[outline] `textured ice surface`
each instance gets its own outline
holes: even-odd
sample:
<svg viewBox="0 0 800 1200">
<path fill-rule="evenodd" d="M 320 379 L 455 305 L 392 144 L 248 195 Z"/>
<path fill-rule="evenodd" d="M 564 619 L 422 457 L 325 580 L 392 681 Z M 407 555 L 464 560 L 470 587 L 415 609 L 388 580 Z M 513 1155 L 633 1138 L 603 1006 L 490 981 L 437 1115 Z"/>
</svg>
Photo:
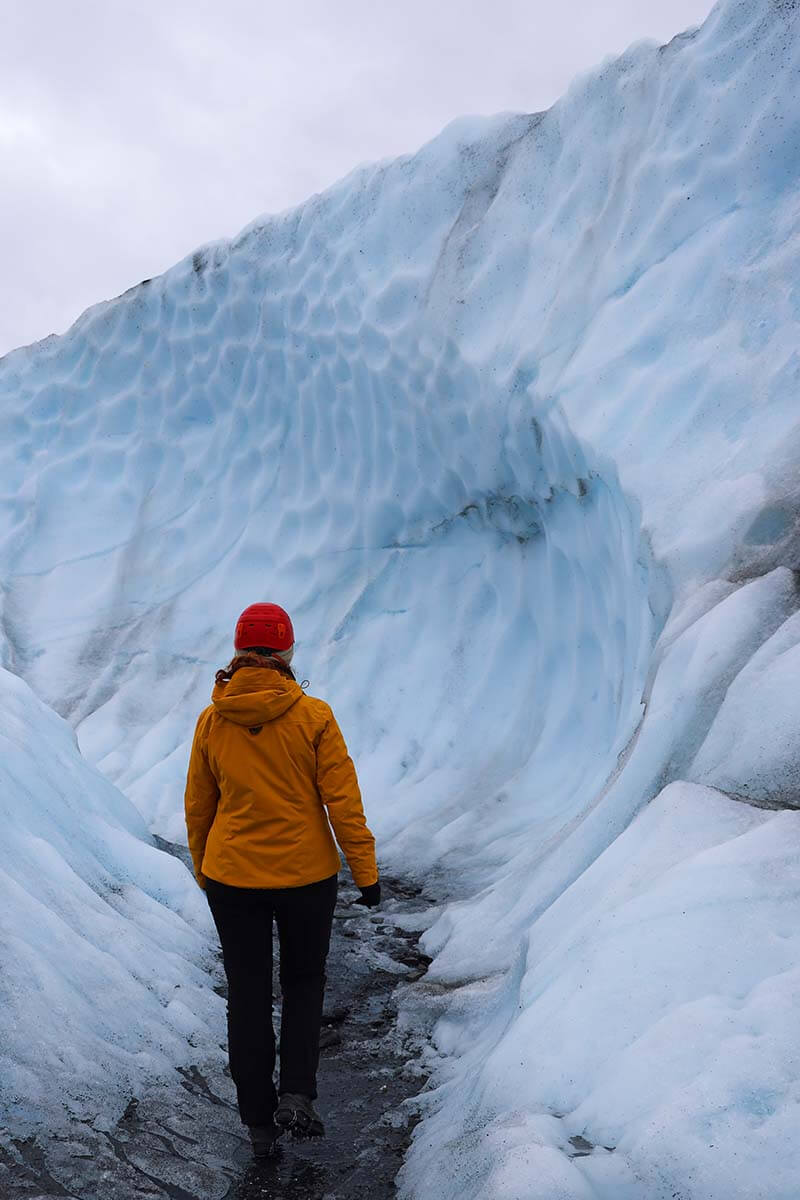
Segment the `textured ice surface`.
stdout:
<svg viewBox="0 0 800 1200">
<path fill-rule="evenodd" d="M 212 964 L 205 933 L 210 921 L 199 893 L 178 862 L 152 845 L 140 815 L 122 794 L 79 756 L 72 729 L 32 695 L 25 682 L 0 669 L 0 943 L 3 949 L 0 977 L 0 1115 L 19 1135 L 33 1131 L 43 1122 L 59 1123 L 64 1111 L 90 1122 L 99 1116 L 114 1123 L 132 1093 L 185 1063 L 188 1054 L 219 1057 L 218 1044 L 224 1032 L 224 1006 L 206 970 Z M 200 1048 L 190 1053 L 187 1042 Z"/>
<path fill-rule="evenodd" d="M 796 919 L 800 882 L 800 826 L 794 813 L 765 813 L 695 784 L 675 783 L 666 788 L 529 930 L 513 972 L 495 986 L 505 997 L 505 1020 L 496 1020 L 489 1040 L 479 1014 L 487 993 L 462 998 L 461 1020 L 441 1019 L 436 1029 L 441 1049 L 457 1057 L 458 1069 L 444 1087 L 467 1102 L 462 1125 L 479 1130 L 484 1159 L 452 1135 L 452 1107 L 446 1103 L 424 1124 L 406 1177 L 427 1180 L 428 1195 L 447 1194 L 452 1159 L 473 1168 L 462 1176 L 463 1196 L 661 1197 L 675 1194 L 703 1198 L 797 1195 L 797 1160 L 788 1146 L 800 1093 L 800 1052 L 793 1015 L 800 990 L 800 931 Z M 553 1144 L 570 1154 L 569 1136 L 585 1135 L 597 1149 L 559 1167 L 561 1183 L 553 1183 Z M 539 1135 L 530 1113 L 561 1114 L 560 1128 Z M 497 1187 L 498 1156 L 509 1189 Z"/>
<path fill-rule="evenodd" d="M 765 804 L 797 805 L 796 656 L 800 542 L 796 475 L 800 370 L 798 8 L 775 0 L 728 0 L 701 29 L 659 49 L 642 45 L 578 83 L 549 113 L 457 122 L 416 156 L 361 170 L 295 212 L 257 222 L 232 242 L 207 246 L 163 276 L 87 313 L 67 335 L 12 354 L 0 363 L 0 552 L 2 661 L 75 725 L 83 751 L 133 799 L 154 830 L 177 839 L 188 738 L 242 606 L 266 595 L 291 608 L 299 633 L 298 665 L 333 704 L 358 761 L 383 860 L 455 895 L 425 936 L 436 961 L 415 1002 L 440 1053 L 402 1185 L 411 1196 L 729 1198 L 796 1200 L 800 1159 L 786 1131 L 796 1103 L 787 1028 L 798 901 L 793 854 L 799 815 L 747 808 L 723 793 Z"/>
<path fill-rule="evenodd" d="M 800 614 L 794 612 L 757 651 L 732 683 L 705 741 L 692 765 L 690 777 L 705 781 L 741 797 L 770 804 L 785 804 L 800 808 L 800 689 L 797 685 L 800 674 Z"/>
</svg>

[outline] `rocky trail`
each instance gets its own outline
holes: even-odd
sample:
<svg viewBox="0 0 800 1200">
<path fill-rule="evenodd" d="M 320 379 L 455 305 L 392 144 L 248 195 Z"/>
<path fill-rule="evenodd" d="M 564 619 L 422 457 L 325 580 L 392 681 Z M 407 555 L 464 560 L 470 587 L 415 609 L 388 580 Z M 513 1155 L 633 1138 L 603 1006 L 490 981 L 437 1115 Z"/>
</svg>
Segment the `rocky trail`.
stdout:
<svg viewBox="0 0 800 1200">
<path fill-rule="evenodd" d="M 181 1070 L 179 1086 L 160 1086 L 131 1101 L 118 1125 L 106 1128 L 101 1115 L 93 1123 L 77 1122 L 46 1139 L 15 1140 L 0 1132 L 0 1197 L 4 1200 L 268 1200 L 382 1200 L 396 1195 L 394 1184 L 415 1120 L 413 1098 L 423 1085 L 424 1075 L 414 1037 L 398 1031 L 396 989 L 423 976 L 428 962 L 416 944 L 430 903 L 414 889 L 384 878 L 384 902 L 376 912 L 354 905 L 358 890 L 343 883 L 335 915 L 330 954 L 319 1079 L 319 1108 L 328 1129 L 326 1139 L 300 1142 L 284 1136 L 276 1159 L 253 1160 L 247 1132 L 238 1119 L 232 1082 L 226 1068 L 216 1076 L 205 1075 L 194 1065 Z M 184 857 L 180 847 L 161 842 L 162 846 Z M 276 995 L 279 1003 L 276 952 Z"/>
</svg>

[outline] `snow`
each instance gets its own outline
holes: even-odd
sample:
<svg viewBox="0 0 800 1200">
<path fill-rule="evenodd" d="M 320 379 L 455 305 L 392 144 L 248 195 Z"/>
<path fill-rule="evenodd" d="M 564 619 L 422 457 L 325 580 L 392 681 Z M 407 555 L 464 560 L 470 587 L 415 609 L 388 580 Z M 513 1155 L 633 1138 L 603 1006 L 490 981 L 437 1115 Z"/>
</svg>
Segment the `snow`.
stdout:
<svg viewBox="0 0 800 1200">
<path fill-rule="evenodd" d="M 257 221 L 236 239 L 202 248 L 168 273 L 86 313 L 71 331 L 0 361 L 0 621 L 3 663 L 75 727 L 83 754 L 129 797 L 151 830 L 176 841 L 184 836 L 181 798 L 189 738 L 240 609 L 259 597 L 285 604 L 298 628 L 297 667 L 332 704 L 356 759 L 383 864 L 425 882 L 443 901 L 422 940 L 434 960 L 425 981 L 404 988 L 405 1021 L 431 1035 L 431 1080 L 400 1185 L 406 1198 L 794 1199 L 800 1191 L 800 1157 L 790 1133 L 798 1098 L 793 1012 L 798 960 L 798 619 L 797 389 L 800 378 L 798 8 L 769 0 L 723 0 L 702 28 L 662 48 L 640 45 L 581 80 L 546 114 L 459 120 L 415 156 L 361 169 L 296 211 Z M 141 822 L 118 842 L 109 870 L 148 892 L 181 948 L 169 969 L 151 955 L 154 980 L 187 973 L 200 990 L 194 1016 L 214 1025 L 189 950 L 209 945 L 207 916 L 176 863 L 155 854 Z M 83 821 L 73 792 L 62 792 L 59 828 L 73 827 L 74 877 L 51 902 L 62 915 L 93 876 L 78 850 L 123 802 L 108 783 L 94 818 Z M 85 1045 L 87 980 L 74 974 L 76 1047 Z M 22 926 L 46 946 L 46 921 L 20 899 Z M 125 948 L 115 939 L 120 995 L 132 986 Z M 21 1017 L 10 1050 L 23 1063 L 27 1026 Z M 129 937 L 152 934 L 143 907 Z M 67 969 L 55 948 L 35 960 Z M 40 878 L 61 878 L 54 859 Z"/>
</svg>

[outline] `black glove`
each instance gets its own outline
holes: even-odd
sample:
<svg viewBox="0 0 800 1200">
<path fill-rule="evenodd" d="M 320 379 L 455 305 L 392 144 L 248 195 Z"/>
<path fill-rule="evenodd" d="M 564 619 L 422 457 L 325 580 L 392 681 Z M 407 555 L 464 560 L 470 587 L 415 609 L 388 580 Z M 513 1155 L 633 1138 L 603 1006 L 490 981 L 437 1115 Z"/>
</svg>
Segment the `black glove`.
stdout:
<svg viewBox="0 0 800 1200">
<path fill-rule="evenodd" d="M 380 902 L 381 898 L 381 889 L 379 881 L 374 884 L 360 888 L 361 893 L 361 897 L 355 902 L 370 908 L 377 906 Z"/>
</svg>

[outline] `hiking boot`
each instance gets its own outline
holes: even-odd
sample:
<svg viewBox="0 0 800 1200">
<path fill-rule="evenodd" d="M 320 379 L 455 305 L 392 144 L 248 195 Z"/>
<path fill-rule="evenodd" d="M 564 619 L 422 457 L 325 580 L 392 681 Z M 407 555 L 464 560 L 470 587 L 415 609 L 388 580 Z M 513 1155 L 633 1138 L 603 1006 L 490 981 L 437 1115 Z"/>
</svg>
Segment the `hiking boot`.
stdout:
<svg viewBox="0 0 800 1200">
<path fill-rule="evenodd" d="M 304 1138 L 323 1137 L 325 1133 L 323 1122 L 314 1108 L 311 1098 L 305 1095 L 285 1092 L 280 1098 L 277 1110 L 274 1115 L 274 1120 L 279 1129 L 288 1131 L 296 1138 Z"/>
<path fill-rule="evenodd" d="M 272 1157 L 278 1152 L 278 1140 L 284 1132 L 273 1123 L 265 1126 L 248 1125 L 253 1153 L 256 1158 L 267 1158 Z"/>
<path fill-rule="evenodd" d="M 319 1044 L 320 1051 L 326 1050 L 337 1046 L 341 1044 L 341 1034 L 337 1029 L 330 1027 L 326 1027 L 321 1030 Z"/>
</svg>

